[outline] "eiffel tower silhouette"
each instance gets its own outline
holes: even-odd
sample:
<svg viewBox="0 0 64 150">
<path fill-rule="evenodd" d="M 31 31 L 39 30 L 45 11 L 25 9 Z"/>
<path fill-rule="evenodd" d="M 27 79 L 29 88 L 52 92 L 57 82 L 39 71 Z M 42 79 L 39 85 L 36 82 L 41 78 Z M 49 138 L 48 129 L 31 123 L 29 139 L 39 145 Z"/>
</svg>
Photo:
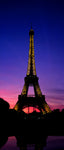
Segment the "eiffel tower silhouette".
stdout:
<svg viewBox="0 0 64 150">
<path fill-rule="evenodd" d="M 18 96 L 18 101 L 15 106 L 14 108 L 15 110 L 20 112 L 26 107 L 31 107 L 29 106 L 37 108 L 41 111 L 39 112 L 47 113 L 51 112 L 51 110 L 47 103 L 46 103 L 45 99 L 45 95 L 42 95 L 42 93 L 38 82 L 38 78 L 36 72 L 35 62 L 34 49 L 34 31 L 31 26 L 31 30 L 29 32 L 30 39 L 29 50 L 29 54 L 28 65 L 26 77 L 24 79 L 25 82 L 23 88 L 21 95 Z M 35 95 L 35 97 L 31 96 L 32 97 L 28 97 L 27 95 L 29 88 L 29 86 L 33 86 Z"/>
</svg>

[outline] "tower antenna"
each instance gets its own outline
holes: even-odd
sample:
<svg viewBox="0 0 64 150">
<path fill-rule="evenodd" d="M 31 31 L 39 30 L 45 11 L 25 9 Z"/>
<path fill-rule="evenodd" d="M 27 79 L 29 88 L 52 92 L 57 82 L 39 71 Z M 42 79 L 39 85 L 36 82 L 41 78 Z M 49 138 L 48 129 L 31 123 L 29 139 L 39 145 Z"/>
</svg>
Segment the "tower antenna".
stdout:
<svg viewBox="0 0 64 150">
<path fill-rule="evenodd" d="M 32 21 L 31 23 L 31 30 L 32 28 Z"/>
</svg>

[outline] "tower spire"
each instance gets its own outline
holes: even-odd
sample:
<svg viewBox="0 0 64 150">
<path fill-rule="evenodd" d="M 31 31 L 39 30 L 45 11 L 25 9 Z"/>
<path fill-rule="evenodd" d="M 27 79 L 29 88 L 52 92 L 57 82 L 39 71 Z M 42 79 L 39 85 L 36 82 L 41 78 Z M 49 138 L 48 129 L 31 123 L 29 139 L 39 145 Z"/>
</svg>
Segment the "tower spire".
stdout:
<svg viewBox="0 0 64 150">
<path fill-rule="evenodd" d="M 27 75 L 36 75 L 36 71 L 35 62 L 34 49 L 34 31 L 31 26 L 31 30 L 29 32 L 30 39 L 29 50 L 29 55 L 28 64 Z"/>
<path fill-rule="evenodd" d="M 31 30 L 32 28 L 32 21 L 31 23 Z"/>
</svg>

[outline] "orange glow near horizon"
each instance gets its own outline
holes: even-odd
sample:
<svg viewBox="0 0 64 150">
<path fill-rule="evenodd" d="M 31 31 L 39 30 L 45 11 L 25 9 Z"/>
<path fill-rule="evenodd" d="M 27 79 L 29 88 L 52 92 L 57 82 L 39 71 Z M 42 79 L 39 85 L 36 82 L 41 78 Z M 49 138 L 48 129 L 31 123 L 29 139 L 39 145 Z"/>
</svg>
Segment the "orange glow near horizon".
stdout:
<svg viewBox="0 0 64 150">
<path fill-rule="evenodd" d="M 37 108 L 33 107 L 28 107 L 30 108 L 27 107 L 23 109 L 24 112 L 28 114 L 28 113 L 32 113 L 34 111 L 39 112 L 41 111 Z"/>
</svg>

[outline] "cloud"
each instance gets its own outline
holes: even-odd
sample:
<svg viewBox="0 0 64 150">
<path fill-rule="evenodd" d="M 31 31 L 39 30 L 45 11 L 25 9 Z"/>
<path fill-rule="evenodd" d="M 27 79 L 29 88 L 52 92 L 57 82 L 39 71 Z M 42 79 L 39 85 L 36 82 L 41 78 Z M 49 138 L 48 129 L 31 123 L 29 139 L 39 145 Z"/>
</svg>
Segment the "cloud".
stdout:
<svg viewBox="0 0 64 150">
<path fill-rule="evenodd" d="M 64 89 L 58 88 L 52 88 L 54 89 L 50 89 L 47 91 L 57 94 L 64 94 Z"/>
<path fill-rule="evenodd" d="M 61 102 L 62 101 L 64 101 L 64 97 L 56 95 L 50 95 L 52 96 L 49 95 L 45 97 L 48 97 L 46 98 L 56 101 L 57 100 Z"/>
</svg>

